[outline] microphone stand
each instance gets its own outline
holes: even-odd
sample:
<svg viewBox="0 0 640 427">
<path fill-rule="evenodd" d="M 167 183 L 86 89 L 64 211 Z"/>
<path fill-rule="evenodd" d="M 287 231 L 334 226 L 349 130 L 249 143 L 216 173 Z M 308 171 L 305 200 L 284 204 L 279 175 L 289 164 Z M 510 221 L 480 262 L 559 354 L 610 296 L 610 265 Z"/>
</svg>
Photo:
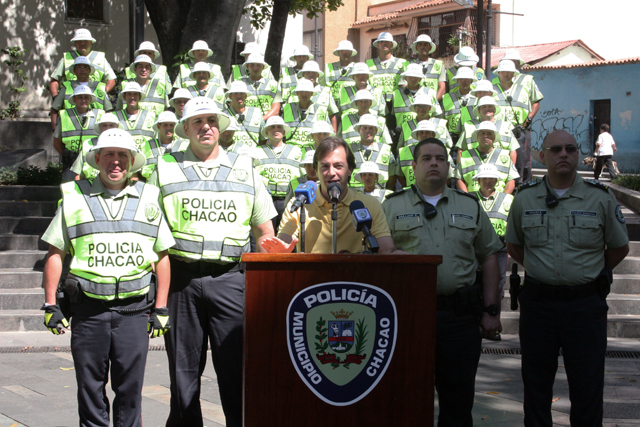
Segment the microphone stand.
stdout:
<svg viewBox="0 0 640 427">
<path fill-rule="evenodd" d="M 338 218 L 337 207 L 337 203 L 332 203 L 332 214 L 331 212 L 333 238 L 332 241 L 332 246 L 333 254 L 337 254 L 337 222 Z"/>
<path fill-rule="evenodd" d="M 301 227 L 300 236 L 300 253 L 305 253 L 305 234 L 306 210 L 304 205 L 303 205 L 299 208 L 301 209 L 300 218 Z"/>
</svg>

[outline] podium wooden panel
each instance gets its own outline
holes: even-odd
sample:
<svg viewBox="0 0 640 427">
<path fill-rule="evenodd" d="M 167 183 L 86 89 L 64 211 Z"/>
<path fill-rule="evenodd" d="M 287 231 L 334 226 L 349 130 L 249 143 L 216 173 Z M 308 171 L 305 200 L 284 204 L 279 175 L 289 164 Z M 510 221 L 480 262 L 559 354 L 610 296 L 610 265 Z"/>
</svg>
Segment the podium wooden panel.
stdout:
<svg viewBox="0 0 640 427">
<path fill-rule="evenodd" d="M 441 256 L 399 255 L 376 255 L 256 254 L 243 254 L 243 260 L 246 264 L 246 299 L 244 337 L 244 423 L 245 427 L 288 426 L 432 426 L 433 422 L 436 297 L 436 270 L 441 261 Z M 387 370 L 375 388 L 361 400 L 346 406 L 335 406 L 324 402 L 311 391 L 297 373 L 288 351 L 286 323 L 288 305 L 297 293 L 310 286 L 334 281 L 357 282 L 376 286 L 386 291 L 395 302 L 397 311 L 397 336 L 395 350 Z"/>
</svg>

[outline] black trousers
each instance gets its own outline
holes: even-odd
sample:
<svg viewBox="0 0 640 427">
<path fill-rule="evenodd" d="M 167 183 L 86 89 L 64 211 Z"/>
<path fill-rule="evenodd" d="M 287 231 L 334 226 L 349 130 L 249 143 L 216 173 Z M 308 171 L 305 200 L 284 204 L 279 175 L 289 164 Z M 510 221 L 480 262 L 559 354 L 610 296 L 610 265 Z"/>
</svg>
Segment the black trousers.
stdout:
<svg viewBox="0 0 640 427">
<path fill-rule="evenodd" d="M 520 308 L 519 332 L 522 355 L 522 374 L 524 386 L 524 425 L 528 427 L 539 426 L 552 426 L 551 410 L 553 385 L 558 367 L 559 348 L 563 349 L 563 358 L 569 386 L 569 394 L 571 403 L 570 420 L 572 426 L 588 427 L 602 426 L 605 355 L 607 340 L 606 332 L 608 305 L 597 294 L 571 301 L 554 301 L 537 299 L 524 287 L 519 296 Z"/>
<path fill-rule="evenodd" d="M 516 151 L 517 156 L 515 165 L 516 169 L 520 175 L 520 179 L 516 179 L 516 185 L 529 182 L 533 179 L 532 172 L 531 147 L 531 130 L 524 130 L 517 140 L 520 146 Z"/>
<path fill-rule="evenodd" d="M 242 377 L 244 290 L 245 278 L 243 272 L 236 270 L 221 274 L 217 276 L 207 275 L 203 276 L 198 273 L 181 269 L 172 261 L 171 284 L 168 299 L 168 305 L 172 326 L 165 335 L 165 341 L 169 363 L 171 386 L 170 414 L 166 424 L 167 427 L 203 427 L 203 421 L 200 403 L 201 377 L 207 361 L 207 349 L 210 341 L 213 362 L 217 377 L 222 406 L 225 414 L 227 426 L 242 426 Z"/>
<path fill-rule="evenodd" d="M 594 177 L 596 180 L 599 179 L 601 173 L 604 165 L 606 165 L 608 171 L 612 180 L 616 178 L 617 176 L 614 168 L 612 159 L 613 155 L 607 155 L 603 156 L 596 156 L 596 163 L 594 173 Z"/>
<path fill-rule="evenodd" d="M 471 314 L 460 316 L 456 315 L 453 310 L 437 310 L 436 341 L 435 386 L 438 393 L 439 410 L 438 427 L 473 427 L 472 411 L 475 389 L 475 378 L 481 352 L 481 335 L 478 316 Z"/>
<path fill-rule="evenodd" d="M 110 370 L 111 374 L 111 387 L 115 394 L 112 419 L 114 427 L 142 427 L 141 411 L 142 391 L 149 341 L 147 332 L 148 312 L 125 316 L 107 308 L 98 300 L 86 297 L 78 304 L 72 304 L 71 337 L 71 347 L 78 388 L 78 407 L 81 427 L 109 427 L 110 409 L 106 389 Z M 133 302 L 114 308 L 123 309 L 132 309 L 142 307 L 147 303 L 146 299 L 132 299 Z"/>
</svg>

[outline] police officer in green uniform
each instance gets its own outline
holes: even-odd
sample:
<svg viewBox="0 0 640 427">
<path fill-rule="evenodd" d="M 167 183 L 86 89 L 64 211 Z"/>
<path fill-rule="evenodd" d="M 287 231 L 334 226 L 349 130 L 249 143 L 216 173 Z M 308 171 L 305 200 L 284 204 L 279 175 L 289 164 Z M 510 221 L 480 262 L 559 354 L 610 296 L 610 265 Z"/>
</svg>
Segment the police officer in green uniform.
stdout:
<svg viewBox="0 0 640 427">
<path fill-rule="evenodd" d="M 389 32 L 381 32 L 373 43 L 373 47 L 378 50 L 378 56 L 372 59 L 368 59 L 366 62 L 374 76 L 369 80 L 372 86 L 381 88 L 385 96 L 385 100 L 389 105 L 393 100 L 393 91 L 397 88 L 401 78 L 401 74 L 409 63 L 405 59 L 397 58 L 392 55 L 392 51 L 397 47 L 397 43 Z"/>
<path fill-rule="evenodd" d="M 350 82 L 346 82 L 340 91 L 340 99 L 338 104 L 342 115 L 353 112 L 352 104 L 354 100 L 356 93 L 361 90 L 367 90 L 372 94 L 374 101 L 372 108 L 372 113 L 384 117 L 387 115 L 387 107 L 382 89 L 370 85 L 369 80 L 373 74 L 365 62 L 354 63 L 348 75 L 354 81 Z"/>
<path fill-rule="evenodd" d="M 357 92 L 352 103 L 352 110 L 343 113 L 341 135 L 344 140 L 348 143 L 356 142 L 360 140 L 360 135 L 357 129 L 357 125 L 364 115 L 370 115 L 376 118 L 377 125 L 377 133 L 375 137 L 375 141 L 391 146 L 392 140 L 387 127 L 385 118 L 374 114 L 373 108 L 377 105 L 374 97 L 368 90 L 362 90 Z"/>
<path fill-rule="evenodd" d="M 122 82 L 123 88 L 129 82 L 137 82 L 144 93 L 144 101 L 139 101 L 139 108 L 153 111 L 156 116 L 162 112 L 170 105 L 168 94 L 172 88 L 166 86 L 166 79 L 160 77 L 154 78 L 150 77 L 156 72 L 157 67 L 147 55 L 139 55 L 129 67 L 130 70 L 135 73 L 135 78 L 130 80 L 126 80 Z M 119 109 L 123 108 L 122 99 L 119 97 L 117 108 Z"/>
<path fill-rule="evenodd" d="M 179 88 L 174 91 L 173 96 L 169 102 L 171 108 L 173 108 L 177 118 L 181 120 L 184 107 L 189 100 L 194 99 L 188 89 L 183 88 Z"/>
<path fill-rule="evenodd" d="M 287 124 L 290 130 L 286 135 L 286 140 L 287 144 L 295 145 L 304 150 L 313 145 L 313 140 L 311 136 L 311 131 L 315 122 L 328 122 L 329 118 L 329 112 L 326 106 L 313 102 L 314 94 L 318 92 L 318 87 L 314 86 L 312 82 L 304 78 L 298 80 L 298 84 L 293 90 L 296 101 L 291 101 L 283 105 L 283 119 L 285 124 Z"/>
<path fill-rule="evenodd" d="M 67 80 L 75 80 L 76 76 L 68 70 L 78 56 L 85 56 L 94 67 L 94 71 L 90 77 L 90 81 L 96 81 L 105 83 L 106 87 L 106 92 L 110 92 L 115 87 L 116 81 L 116 76 L 108 61 L 106 60 L 104 52 L 93 51 L 92 46 L 96 41 L 92 36 L 89 30 L 85 28 L 76 29 L 74 36 L 70 41 L 74 43 L 75 51 L 69 51 L 65 53 L 56 66 L 52 74 L 49 89 L 53 98 L 57 96 L 59 92 L 60 84 Z"/>
<path fill-rule="evenodd" d="M 274 234 L 271 220 L 276 214 L 272 201 L 260 175 L 253 170 L 252 159 L 247 156 L 224 152 L 218 144 L 219 131 L 225 131 L 230 121 L 228 116 L 217 108 L 211 99 L 200 97 L 189 101 L 185 107 L 183 118 L 176 128 L 176 134 L 191 141 L 186 151 L 164 154 L 148 182 L 159 185 L 162 206 L 177 244 L 169 249 L 172 275 L 168 304 L 173 326 L 165 336 L 171 383 L 171 408 L 166 427 L 203 427 L 203 421 L 200 403 L 200 377 L 205 367 L 209 340 L 227 426 L 242 426 L 242 357 L 244 297 L 244 275 L 240 262 L 242 253 L 249 251 L 249 232 L 253 232 L 258 243 Z"/>
<path fill-rule="evenodd" d="M 478 146 L 463 152 L 460 157 L 456 166 L 455 175 L 457 187 L 462 191 L 469 192 L 473 192 L 479 190 L 479 184 L 472 179 L 478 172 L 479 167 L 483 164 L 491 164 L 495 165 L 501 177 L 497 185 L 497 190 L 508 194 L 512 193 L 515 187 L 515 181 L 519 176 L 511 160 L 509 151 L 501 148 L 494 148 L 495 142 L 500 140 L 501 136 L 492 122 L 486 121 L 481 123 L 473 134 L 474 140 L 478 142 Z"/>
<path fill-rule="evenodd" d="M 401 128 L 403 123 L 415 118 L 416 114 L 411 110 L 411 106 L 416 96 L 426 96 L 434 98 L 435 109 L 434 116 L 440 116 L 442 112 L 436 97 L 436 92 L 430 88 L 422 85 L 425 79 L 423 75 L 421 66 L 417 64 L 409 64 L 405 72 L 402 73 L 402 77 L 406 80 L 406 87 L 395 89 L 393 97 L 393 110 L 396 120 L 396 126 Z"/>
<path fill-rule="evenodd" d="M 78 389 L 79 426 L 110 426 L 110 411 L 106 388 L 109 381 L 115 394 L 112 423 L 116 427 L 141 427 L 142 386 L 149 342 L 148 333 L 153 337 L 162 335 L 170 328 L 169 315 L 166 305 L 171 270 L 166 250 L 175 243 L 158 203 L 159 188 L 130 180 L 129 176 L 144 165 L 145 158 L 136 148 L 131 137 L 122 129 L 109 129 L 101 134 L 97 143 L 87 155 L 88 164 L 101 172 L 93 181 L 83 180 L 62 184 L 62 204 L 42 239 L 50 245 L 44 272 L 43 286 L 45 290 L 45 326 L 54 334 L 64 333 L 69 323 L 65 318 L 71 316 L 71 347 Z M 70 271 L 64 283 L 66 299 L 70 299 L 69 311 L 64 313 L 55 299 L 64 259 L 69 251 L 71 258 Z"/>
<path fill-rule="evenodd" d="M 358 171 L 353 174 L 355 180 L 363 185 L 361 186 L 350 186 L 354 191 L 363 193 L 371 196 L 377 199 L 381 203 L 385 201 L 387 196 L 393 193 L 393 191 L 386 189 L 384 184 L 378 182 L 382 174 L 380 170 L 379 165 L 374 162 L 368 161 L 364 161 L 360 166 Z"/>
<path fill-rule="evenodd" d="M 242 79 L 247 76 L 247 71 L 243 64 L 232 64 L 232 71 L 227 82 L 227 87 L 230 87 L 233 82 Z M 239 55 L 246 60 L 251 53 L 255 53 L 262 54 L 261 48 L 257 43 L 253 42 L 245 43 L 244 49 Z M 274 79 L 271 68 L 268 64 L 263 70 L 262 77 L 269 79 Z"/>
<path fill-rule="evenodd" d="M 364 183 L 355 179 L 355 175 L 359 172 L 360 168 L 364 162 L 372 162 L 377 164 L 380 171 L 380 175 L 378 182 L 382 185 L 387 184 L 387 188 L 393 188 L 395 184 L 395 178 L 390 179 L 389 170 L 395 168 L 395 159 L 391 151 L 391 146 L 375 140 L 379 130 L 379 126 L 378 117 L 371 114 L 362 115 L 354 128 L 359 135 L 359 140 L 349 143 L 350 148 L 354 155 L 356 164 L 352 177 L 349 183 L 349 187 L 362 187 Z"/>
<path fill-rule="evenodd" d="M 437 296 L 435 366 L 435 382 L 439 403 L 438 426 L 471 427 L 475 377 L 480 356 L 482 336 L 489 337 L 501 332 L 501 327 L 498 315 L 498 267 L 495 253 L 503 246 L 475 197 L 446 187 L 446 182 L 449 166 L 447 149 L 440 140 L 432 138 L 418 142 L 414 152 L 415 158 L 413 166 L 417 183 L 410 188 L 387 197 L 383 207 L 395 245 L 411 254 L 432 255 L 442 255 L 444 261 L 437 268 Z M 476 271 L 482 267 L 482 287 L 477 284 Z"/>
<path fill-rule="evenodd" d="M 70 170 L 75 174 L 74 180 L 87 179 L 94 179 L 99 174 L 99 170 L 92 167 L 86 160 L 87 155 L 92 148 L 97 144 L 99 135 L 109 129 L 119 128 L 123 129 L 117 117 L 114 113 L 105 113 L 96 122 L 94 128 L 95 131 L 98 136 L 84 141 L 80 151 Z"/>
<path fill-rule="evenodd" d="M 436 46 L 429 35 L 421 33 L 411 45 L 411 49 L 419 56 L 410 63 L 415 63 L 421 66 L 424 77 L 424 85 L 432 90 L 436 92 L 437 100 L 440 101 L 446 92 L 446 69 L 442 60 L 430 58 L 430 54 L 435 51 Z"/>
<path fill-rule="evenodd" d="M 180 148 L 181 143 L 174 141 L 175 129 L 178 120 L 174 113 L 170 111 L 164 111 L 158 116 L 153 128 L 157 136 L 144 142 L 145 144 L 141 151 L 146 156 L 146 161 L 144 166 L 141 171 L 142 178 L 148 179 L 155 168 L 159 158 L 165 153 L 173 151 Z"/>
<path fill-rule="evenodd" d="M 336 133 L 338 129 L 338 118 L 339 110 L 333 98 L 332 93 L 330 88 L 324 85 L 324 75 L 316 61 L 306 61 L 302 69 L 298 74 L 298 87 L 302 79 L 306 79 L 312 82 L 316 92 L 313 94 L 312 101 L 315 104 L 326 109 L 330 121 Z M 293 93 L 288 102 L 294 101 L 297 97 L 297 92 L 293 88 Z"/>
<path fill-rule="evenodd" d="M 462 130 L 462 124 L 470 119 L 473 114 L 473 109 L 476 99 L 471 93 L 472 88 L 471 86 L 476 80 L 471 68 L 467 67 L 460 67 L 453 79 L 458 85 L 457 91 L 446 93 L 442 99 L 445 120 L 447 120 L 449 132 L 454 140 L 457 141 Z"/>
<path fill-rule="evenodd" d="M 246 145 L 240 141 L 235 139 L 235 133 L 241 129 L 234 117 L 230 117 L 230 123 L 224 132 L 220 133 L 219 142 L 220 147 L 226 152 L 240 154 L 248 156 L 254 159 L 254 166 L 258 166 L 258 149 L 251 145 Z"/>
<path fill-rule="evenodd" d="M 471 68 L 476 80 L 481 80 L 486 79 L 484 68 L 477 67 L 477 65 L 480 60 L 472 47 L 464 46 L 460 50 L 454 57 L 455 66 L 450 67 L 447 71 L 447 92 L 449 93 L 459 91 L 458 84 L 454 79 L 457 73 L 459 67 L 467 67 Z"/>
<path fill-rule="evenodd" d="M 191 81 L 187 83 L 187 88 L 193 97 L 197 97 L 200 96 L 209 98 L 214 100 L 220 109 L 224 108 L 225 93 L 224 88 L 210 82 L 212 74 L 208 64 L 204 62 L 198 62 L 193 67 L 190 77 Z"/>
<path fill-rule="evenodd" d="M 293 95 L 292 90 L 297 84 L 298 74 L 306 62 L 315 58 L 310 52 L 308 47 L 304 45 L 300 45 L 294 49 L 292 54 L 289 58 L 289 60 L 295 62 L 295 66 L 287 66 L 282 68 L 280 74 L 280 78 L 278 82 L 281 91 L 282 97 L 284 103 L 288 102 L 289 97 Z"/>
<path fill-rule="evenodd" d="M 125 108 L 114 111 L 123 127 L 129 134 L 133 136 L 136 146 L 141 150 L 149 139 L 153 138 L 155 132 L 153 128 L 156 119 L 156 115 L 153 110 L 141 109 L 140 102 L 145 99 L 145 93 L 137 82 L 127 82 L 119 95 L 119 104 L 122 104 Z"/>
<path fill-rule="evenodd" d="M 191 49 L 189 50 L 188 55 L 191 59 L 190 63 L 184 63 L 180 65 L 178 74 L 173 85 L 174 89 L 185 88 L 190 84 L 194 84 L 190 76 L 194 65 L 199 62 L 205 62 L 213 55 L 213 51 L 211 50 L 206 42 L 202 40 L 199 40 L 194 42 Z M 212 78 L 211 76 L 210 82 L 214 85 L 225 88 L 225 83 L 224 78 L 220 66 L 211 62 L 207 62 L 210 68 Z"/>
<path fill-rule="evenodd" d="M 449 150 L 453 145 L 453 141 L 447 129 L 447 123 L 445 119 L 435 117 L 437 102 L 436 98 L 425 94 L 421 94 L 415 97 L 410 107 L 410 111 L 415 113 L 415 118 L 407 121 L 403 123 L 401 133 L 396 150 L 400 152 L 404 146 L 410 145 L 419 142 L 413 137 L 413 133 L 419 123 L 423 121 L 433 121 L 438 129 L 438 133 L 444 139 L 443 141 Z"/>
<path fill-rule="evenodd" d="M 248 146 L 255 147 L 259 145 L 261 137 L 261 130 L 264 125 L 263 115 L 260 107 L 246 105 L 247 98 L 251 93 L 244 82 L 240 81 L 235 81 L 230 84 L 229 89 L 225 95 L 227 99 L 224 111 L 231 117 L 234 117 L 238 125 L 238 129 L 234 132 L 234 140 Z"/>
<path fill-rule="evenodd" d="M 592 180 L 584 180 L 576 171 L 580 153 L 575 138 L 564 130 L 552 131 L 544 140 L 539 159 L 546 165 L 548 172 L 546 177 L 521 187 L 512 204 L 507 229 L 506 238 L 509 255 L 518 263 L 524 266 L 526 277 L 519 296 L 520 310 L 519 334 L 522 353 L 522 375 L 524 386 L 524 426 L 551 426 L 552 389 L 558 366 L 558 353 L 562 349 L 571 400 L 570 423 L 576 426 L 602 426 L 605 355 L 607 340 L 607 308 L 606 298 L 612 282 L 612 271 L 629 253 L 629 241 L 624 218 L 616 198 L 608 188 Z"/>
<path fill-rule="evenodd" d="M 114 109 L 106 92 L 106 86 L 103 82 L 90 81 L 89 76 L 93 73 L 94 67 L 85 56 L 78 56 L 70 67 L 70 71 L 76 76 L 77 80 L 64 81 L 58 94 L 53 100 L 50 113 L 52 126 L 55 129 L 60 110 L 73 108 L 74 104 L 70 101 L 76 86 L 85 85 L 89 87 L 96 99 L 90 108 L 108 111 Z"/>
<path fill-rule="evenodd" d="M 151 80 L 156 79 L 164 82 L 165 89 L 169 94 L 172 90 L 172 83 L 166 67 L 165 65 L 156 65 L 155 69 L 149 77 Z M 153 61 L 160 57 L 160 53 L 152 42 L 148 41 L 145 41 L 140 44 L 138 49 L 134 53 L 134 57 L 136 58 L 140 55 L 146 55 Z M 125 68 L 125 75 L 127 80 L 135 80 L 137 74 L 130 68 Z"/>
<path fill-rule="evenodd" d="M 66 182 L 74 179 L 74 175 L 70 171 L 70 169 L 76 159 L 84 141 L 96 137 L 95 126 L 96 121 L 105 111 L 90 108 L 91 104 L 95 102 L 95 97 L 88 86 L 77 86 L 70 101 L 74 104 L 73 108 L 61 111 L 56 127 L 53 134 L 53 146 L 60 156 L 63 171 L 62 180 Z"/>
<path fill-rule="evenodd" d="M 352 80 L 349 73 L 354 63 L 351 59 L 356 56 L 357 52 L 350 41 L 346 40 L 342 40 L 338 44 L 337 48 L 332 52 L 335 56 L 339 57 L 339 61 L 326 64 L 324 73 L 326 85 L 329 87 L 336 105 L 340 106 L 340 91 L 345 84 L 351 82 Z"/>
<path fill-rule="evenodd" d="M 279 114 L 281 105 L 283 99 L 279 83 L 273 79 L 263 78 L 262 73 L 267 65 L 262 55 L 256 53 L 249 55 L 244 65 L 249 75 L 242 79 L 250 93 L 246 101 L 246 106 L 259 107 L 263 115 L 263 120 L 267 120 L 268 118 Z"/>
</svg>

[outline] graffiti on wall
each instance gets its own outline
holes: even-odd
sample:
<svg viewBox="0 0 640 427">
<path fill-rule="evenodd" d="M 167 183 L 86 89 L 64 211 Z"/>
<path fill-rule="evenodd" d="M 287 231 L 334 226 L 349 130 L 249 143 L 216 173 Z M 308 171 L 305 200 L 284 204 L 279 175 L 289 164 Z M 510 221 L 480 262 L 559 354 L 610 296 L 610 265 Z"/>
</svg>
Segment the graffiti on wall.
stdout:
<svg viewBox="0 0 640 427">
<path fill-rule="evenodd" d="M 591 150 L 591 145 L 589 139 L 589 119 L 587 114 L 573 110 L 570 111 L 570 116 L 566 117 L 563 110 L 556 108 L 547 110 L 539 111 L 531 125 L 532 133 L 532 149 L 538 151 L 541 149 L 544 138 L 550 133 L 555 130 L 565 130 L 573 135 L 576 139 L 580 148 L 580 152 L 584 155 L 588 154 Z"/>
</svg>

